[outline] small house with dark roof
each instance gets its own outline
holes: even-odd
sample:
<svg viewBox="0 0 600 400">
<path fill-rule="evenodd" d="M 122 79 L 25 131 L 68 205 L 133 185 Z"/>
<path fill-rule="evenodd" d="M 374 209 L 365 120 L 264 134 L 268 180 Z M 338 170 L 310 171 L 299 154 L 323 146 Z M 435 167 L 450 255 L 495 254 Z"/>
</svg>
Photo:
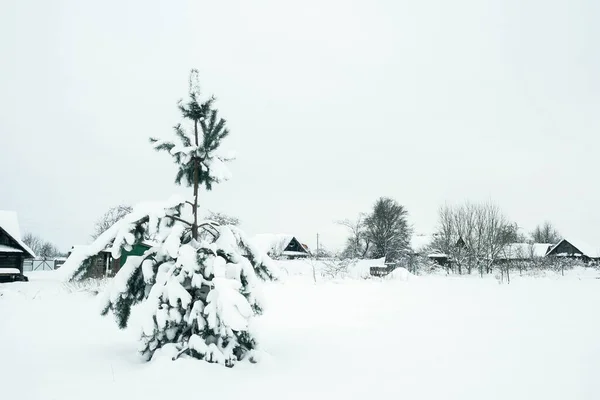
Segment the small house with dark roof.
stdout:
<svg viewBox="0 0 600 400">
<path fill-rule="evenodd" d="M 22 240 L 19 226 L 17 213 L 13 211 L 0 211 L 0 281 L 26 280 L 23 276 L 23 266 L 24 260 L 35 258 L 35 254 Z"/>
<path fill-rule="evenodd" d="M 252 239 L 253 244 L 261 251 L 273 258 L 285 258 L 289 259 L 300 258 L 306 258 L 310 256 L 310 253 L 307 246 L 299 241 L 294 235 L 286 234 L 257 234 Z"/>
</svg>

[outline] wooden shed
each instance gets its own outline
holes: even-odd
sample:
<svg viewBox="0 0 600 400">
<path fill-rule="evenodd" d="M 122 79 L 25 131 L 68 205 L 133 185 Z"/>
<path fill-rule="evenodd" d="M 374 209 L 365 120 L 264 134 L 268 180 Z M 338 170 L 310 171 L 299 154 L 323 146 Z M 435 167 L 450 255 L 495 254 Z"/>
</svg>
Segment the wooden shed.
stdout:
<svg viewBox="0 0 600 400">
<path fill-rule="evenodd" d="M 146 250 L 152 247 L 152 244 L 143 242 L 134 245 L 130 251 L 123 250 L 119 259 L 113 258 L 111 252 L 108 250 L 104 250 L 90 260 L 92 264 L 87 270 L 87 276 L 95 278 L 114 276 L 121 268 L 125 263 L 129 256 L 140 256 L 144 254 Z M 73 246 L 69 254 L 74 250 L 77 246 Z"/>
<path fill-rule="evenodd" d="M 450 257 L 444 252 L 436 250 L 433 245 L 435 237 L 435 235 L 415 234 L 411 237 L 410 248 L 411 251 L 408 256 L 411 258 L 410 263 L 412 263 L 412 256 L 420 256 L 425 257 L 441 266 L 446 266 L 450 261 Z"/>
</svg>

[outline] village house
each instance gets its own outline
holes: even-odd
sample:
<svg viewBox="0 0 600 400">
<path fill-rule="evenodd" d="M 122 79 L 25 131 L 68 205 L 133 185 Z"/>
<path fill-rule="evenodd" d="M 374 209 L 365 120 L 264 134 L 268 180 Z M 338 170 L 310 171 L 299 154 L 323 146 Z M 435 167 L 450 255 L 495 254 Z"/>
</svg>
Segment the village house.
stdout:
<svg viewBox="0 0 600 400">
<path fill-rule="evenodd" d="M 95 278 L 104 277 L 110 277 L 115 275 L 124 265 L 129 256 L 140 256 L 144 254 L 146 250 L 152 247 L 152 244 L 148 242 L 142 242 L 134 245 L 130 251 L 123 250 L 119 258 L 112 257 L 111 251 L 107 249 L 102 251 L 96 256 L 92 257 L 89 261 L 91 264 L 87 271 L 87 276 Z M 71 248 L 69 255 L 71 254 L 74 249 L 81 246 L 77 245 Z"/>
<path fill-rule="evenodd" d="M 287 259 L 306 258 L 310 256 L 310 252 L 307 245 L 300 242 L 294 235 L 286 234 L 258 234 L 253 237 L 253 243 L 257 246 L 259 250 L 265 253 L 275 259 L 282 258 Z"/>
<path fill-rule="evenodd" d="M 432 248 L 434 236 L 430 235 L 420 234 L 414 234 L 411 238 L 411 242 L 410 246 L 412 251 L 412 255 L 416 255 L 425 257 L 434 262 L 442 266 L 447 265 L 450 261 L 450 257 L 443 252 Z"/>
<path fill-rule="evenodd" d="M 600 246 L 593 246 L 577 239 L 562 239 L 560 242 L 552 246 L 547 252 L 546 256 L 577 258 L 585 262 L 596 261 L 600 261 Z"/>
<path fill-rule="evenodd" d="M 0 211 L 0 281 L 28 280 L 23 274 L 23 264 L 25 260 L 35 258 L 35 254 L 22 240 L 17 213 L 12 211 Z"/>
</svg>

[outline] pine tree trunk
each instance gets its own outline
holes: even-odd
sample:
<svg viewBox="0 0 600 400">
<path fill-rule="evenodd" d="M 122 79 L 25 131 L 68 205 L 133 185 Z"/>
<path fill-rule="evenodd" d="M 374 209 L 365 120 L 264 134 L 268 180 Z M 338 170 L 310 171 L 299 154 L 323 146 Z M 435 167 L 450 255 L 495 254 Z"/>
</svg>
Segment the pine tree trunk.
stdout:
<svg viewBox="0 0 600 400">
<path fill-rule="evenodd" d="M 194 159 L 194 177 L 193 175 L 194 183 L 194 207 L 193 212 L 194 218 L 194 222 L 192 226 L 192 235 L 195 240 L 199 239 L 198 238 L 198 221 L 197 217 L 198 205 L 198 198 L 199 176 L 198 170 L 199 166 L 197 156 Z M 198 147 L 198 122 L 196 119 L 194 122 L 195 144 Z"/>
<path fill-rule="evenodd" d="M 198 238 L 198 222 L 197 218 L 198 202 L 198 165 L 197 160 L 194 160 L 194 211 L 193 209 L 194 221 L 192 227 L 192 235 L 195 240 L 199 239 Z"/>
</svg>

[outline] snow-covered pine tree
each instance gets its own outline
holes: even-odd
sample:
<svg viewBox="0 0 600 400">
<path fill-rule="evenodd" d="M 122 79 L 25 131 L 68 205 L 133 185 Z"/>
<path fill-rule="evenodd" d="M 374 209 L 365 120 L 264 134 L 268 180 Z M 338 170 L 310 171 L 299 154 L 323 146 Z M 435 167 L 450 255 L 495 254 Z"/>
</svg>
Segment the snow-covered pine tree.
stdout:
<svg viewBox="0 0 600 400">
<path fill-rule="evenodd" d="M 214 108 L 215 96 L 202 99 L 197 70 L 193 69 L 190 74 L 189 85 L 189 100 L 185 103 L 182 99 L 178 105 L 185 122 L 175 125 L 175 132 L 181 143 L 177 145 L 173 142 L 151 138 L 149 139 L 157 151 L 167 151 L 174 159 L 179 168 L 175 180 L 177 184 L 184 183 L 188 186 L 193 186 L 193 209 L 194 221 L 192 227 L 192 235 L 196 240 L 198 237 L 198 199 L 200 186 L 205 186 L 206 190 L 211 190 L 213 185 L 229 178 L 228 170 L 224 166 L 224 162 L 230 161 L 232 157 L 226 157 L 216 154 L 221 142 L 230 133 L 226 126 L 226 121 L 218 116 L 218 110 Z"/>
<path fill-rule="evenodd" d="M 174 358 L 185 355 L 230 366 L 251 354 L 256 345 L 249 326 L 250 318 L 262 310 L 256 295 L 258 279 L 273 279 L 275 269 L 269 257 L 258 250 L 238 227 L 220 225 L 210 221 L 198 221 L 198 189 L 202 185 L 210 190 L 214 183 L 228 178 L 228 172 L 224 164 L 229 159 L 218 155 L 217 151 L 221 141 L 228 133 L 223 119 L 219 119 L 213 106 L 214 98 L 201 102 L 197 82 L 197 71 L 192 71 L 190 79 L 190 101 L 179 106 L 184 118 L 188 123 L 188 130 L 181 124 L 174 129 L 182 144 L 178 146 L 173 143 L 152 139 L 157 150 L 168 150 L 179 167 L 176 180 L 194 187 L 194 202 L 175 197 L 163 203 L 145 203 L 134 207 L 133 211 L 100 235 L 92 245 L 76 249 L 61 268 L 66 279 L 77 279 L 85 275 L 86 269 L 97 254 L 109 248 L 114 258 L 119 258 L 123 250 L 129 250 L 137 243 L 144 242 L 152 247 L 141 256 L 129 256 L 102 296 L 102 315 L 113 312 L 120 328 L 126 327 L 134 305 L 139 304 L 143 310 L 140 352 L 149 360 L 156 350 L 166 345 L 174 346 L 177 352 Z"/>
</svg>

